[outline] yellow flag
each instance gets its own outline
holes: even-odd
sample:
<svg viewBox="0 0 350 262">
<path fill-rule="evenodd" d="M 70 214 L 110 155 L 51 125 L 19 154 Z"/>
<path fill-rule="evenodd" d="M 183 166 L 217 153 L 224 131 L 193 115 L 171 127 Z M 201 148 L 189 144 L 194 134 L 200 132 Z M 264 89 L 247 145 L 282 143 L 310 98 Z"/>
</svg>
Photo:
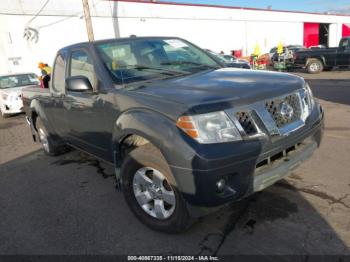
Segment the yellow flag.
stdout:
<svg viewBox="0 0 350 262">
<path fill-rule="evenodd" d="M 282 42 L 279 42 L 277 49 L 277 53 L 280 54 L 284 53 L 283 52 L 283 46 Z"/>
<path fill-rule="evenodd" d="M 258 42 L 255 46 L 254 50 L 253 55 L 258 56 L 259 56 L 261 51 L 260 50 L 260 49 Z"/>
</svg>

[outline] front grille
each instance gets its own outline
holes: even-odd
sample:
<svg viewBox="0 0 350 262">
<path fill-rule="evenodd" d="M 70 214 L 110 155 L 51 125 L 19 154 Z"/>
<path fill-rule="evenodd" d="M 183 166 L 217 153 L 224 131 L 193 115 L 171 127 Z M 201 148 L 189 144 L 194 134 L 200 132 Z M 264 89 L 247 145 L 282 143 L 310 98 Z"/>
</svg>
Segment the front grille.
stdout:
<svg viewBox="0 0 350 262">
<path fill-rule="evenodd" d="M 247 135 L 253 135 L 257 133 L 256 127 L 255 126 L 251 115 L 250 112 L 245 111 L 241 111 L 236 113 L 236 118 L 242 127 L 246 134 Z"/>
<path fill-rule="evenodd" d="M 305 122 L 310 113 L 310 103 L 304 89 L 301 89 L 292 93 L 278 97 L 256 102 L 247 106 L 229 109 L 225 111 L 235 123 L 241 134 L 245 139 L 261 137 L 268 135 L 274 141 L 280 137 L 286 136 L 290 133 L 295 131 L 305 125 Z"/>
<path fill-rule="evenodd" d="M 281 98 L 277 98 L 272 100 L 266 101 L 265 106 L 266 109 L 274 120 L 278 128 L 281 128 L 300 119 L 301 115 L 301 108 L 299 98 L 297 94 L 291 94 Z M 292 113 L 289 115 L 283 115 L 282 112 L 282 108 L 283 106 L 292 108 Z"/>
</svg>

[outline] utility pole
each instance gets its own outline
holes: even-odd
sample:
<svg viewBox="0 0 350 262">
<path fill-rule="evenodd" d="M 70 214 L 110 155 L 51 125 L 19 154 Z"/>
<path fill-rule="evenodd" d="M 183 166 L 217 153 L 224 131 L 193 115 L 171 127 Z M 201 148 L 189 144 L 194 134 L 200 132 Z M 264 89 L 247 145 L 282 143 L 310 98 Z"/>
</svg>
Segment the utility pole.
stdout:
<svg viewBox="0 0 350 262">
<path fill-rule="evenodd" d="M 92 24 L 90 13 L 89 4 L 88 5 L 88 0 L 82 0 L 83 3 L 84 15 L 87 30 L 88 38 L 89 41 L 94 41 L 94 36 Z"/>
</svg>

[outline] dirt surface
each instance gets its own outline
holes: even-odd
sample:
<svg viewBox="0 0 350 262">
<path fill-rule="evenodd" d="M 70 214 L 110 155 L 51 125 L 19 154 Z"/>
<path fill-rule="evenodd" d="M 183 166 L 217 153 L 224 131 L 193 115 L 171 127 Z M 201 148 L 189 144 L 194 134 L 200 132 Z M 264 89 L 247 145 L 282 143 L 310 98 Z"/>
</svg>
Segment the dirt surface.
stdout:
<svg viewBox="0 0 350 262">
<path fill-rule="evenodd" d="M 6 162 L 17 158 L 40 148 L 39 144 L 34 144 L 31 135 L 30 128 L 26 123 L 23 113 L 3 119 L 0 115 L 0 165 Z"/>
<path fill-rule="evenodd" d="M 350 72 L 339 72 L 343 81 L 329 80 L 331 72 L 314 76 L 306 75 L 309 80 L 315 95 L 322 98 L 321 102 L 326 112 L 326 126 L 323 143 L 310 160 L 295 170 L 289 178 L 274 185 L 266 190 L 240 202 L 234 203 L 225 209 L 201 219 L 185 233 L 177 235 L 168 235 L 151 231 L 137 220 L 129 210 L 120 192 L 116 191 L 112 167 L 94 158 L 77 151 L 72 151 L 58 157 L 47 157 L 31 139 L 30 132 L 22 114 L 0 121 L 0 254 L 179 254 L 256 254 L 261 255 L 284 254 L 325 254 L 350 255 L 350 80 Z"/>
</svg>

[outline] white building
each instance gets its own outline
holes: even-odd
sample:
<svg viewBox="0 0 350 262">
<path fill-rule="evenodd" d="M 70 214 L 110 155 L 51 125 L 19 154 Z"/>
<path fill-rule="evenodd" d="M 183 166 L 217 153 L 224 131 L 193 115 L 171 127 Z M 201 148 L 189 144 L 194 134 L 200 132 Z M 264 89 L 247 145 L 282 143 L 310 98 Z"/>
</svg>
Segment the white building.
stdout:
<svg viewBox="0 0 350 262">
<path fill-rule="evenodd" d="M 313 45 L 324 44 L 331 47 L 337 45 L 341 37 L 350 35 L 350 16 L 297 12 L 262 10 L 245 8 L 167 3 L 138 1 L 134 0 L 89 0 L 95 39 L 126 37 L 133 34 L 139 36 L 176 36 L 184 38 L 202 47 L 217 51 L 243 50 L 244 55 L 251 54 L 257 42 L 263 52 L 267 52 L 281 41 L 285 44 Z M 0 74 L 11 72 L 37 71 L 37 65 L 39 61 L 51 64 L 58 48 L 78 42 L 87 41 L 87 36 L 81 0 L 0 0 Z"/>
</svg>

